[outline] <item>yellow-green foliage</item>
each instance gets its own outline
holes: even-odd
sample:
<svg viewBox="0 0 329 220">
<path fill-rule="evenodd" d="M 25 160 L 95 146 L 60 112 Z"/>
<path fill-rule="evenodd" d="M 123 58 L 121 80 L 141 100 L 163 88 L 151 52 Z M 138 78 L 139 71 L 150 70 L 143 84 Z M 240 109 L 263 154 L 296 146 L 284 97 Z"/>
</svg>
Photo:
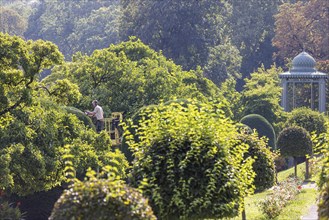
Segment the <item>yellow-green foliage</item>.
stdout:
<svg viewBox="0 0 329 220">
<path fill-rule="evenodd" d="M 55 204 L 51 215 L 49 219 L 53 220 L 72 219 L 86 219 L 109 220 L 122 220 L 127 219 L 154 220 L 156 219 L 151 208 L 148 204 L 147 199 L 143 198 L 142 194 L 137 190 L 126 185 L 122 180 L 113 178 L 105 179 L 98 179 L 94 177 L 87 181 L 83 182 L 77 181 L 66 190 L 64 192 Z"/>
<path fill-rule="evenodd" d="M 317 143 L 316 147 L 316 151 L 320 154 L 318 158 L 320 158 L 319 161 L 320 162 L 319 167 L 321 167 L 321 172 L 318 174 L 320 175 L 319 182 L 318 184 L 320 189 L 320 193 L 318 207 L 318 211 L 319 219 L 322 220 L 328 220 L 329 218 L 329 140 L 328 131 L 327 133 L 321 134 L 319 138 L 315 142 Z"/>
<path fill-rule="evenodd" d="M 142 189 L 145 196 L 149 197 L 152 208 L 158 218 L 166 218 L 170 219 L 181 218 L 220 218 L 238 215 L 245 196 L 253 191 L 252 183 L 254 176 L 252 169 L 252 159 L 243 157 L 244 153 L 248 150 L 248 146 L 244 144 L 237 144 L 237 130 L 233 123 L 225 117 L 220 104 L 215 107 L 205 104 L 196 103 L 192 102 L 182 104 L 174 102 L 167 105 L 161 104 L 149 111 L 145 110 L 137 126 L 130 124 L 128 129 L 136 129 L 134 133 L 137 138 L 130 134 L 126 134 L 127 142 L 135 157 L 131 174 L 131 183 Z"/>
</svg>

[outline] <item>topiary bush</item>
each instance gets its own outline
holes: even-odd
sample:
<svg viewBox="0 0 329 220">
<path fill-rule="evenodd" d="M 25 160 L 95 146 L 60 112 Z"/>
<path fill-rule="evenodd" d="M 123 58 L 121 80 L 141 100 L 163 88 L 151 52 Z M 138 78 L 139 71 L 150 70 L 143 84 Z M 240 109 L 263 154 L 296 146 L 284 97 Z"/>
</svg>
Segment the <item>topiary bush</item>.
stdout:
<svg viewBox="0 0 329 220">
<path fill-rule="evenodd" d="M 326 120 L 324 115 L 316 111 L 314 111 L 308 108 L 303 107 L 301 108 L 297 108 L 292 111 L 285 124 L 285 127 L 289 127 L 295 125 L 303 128 L 310 133 L 314 132 L 318 135 L 327 131 Z"/>
<path fill-rule="evenodd" d="M 275 150 L 276 148 L 276 135 L 274 130 L 272 126 L 263 116 L 256 114 L 251 114 L 244 116 L 239 122 L 248 126 L 252 129 L 256 129 L 260 138 L 264 136 L 268 138 L 268 144 L 272 150 Z"/>
<path fill-rule="evenodd" d="M 95 126 L 90 117 L 85 114 L 85 113 L 78 109 L 70 106 L 64 106 L 63 109 L 67 111 L 67 112 L 76 115 L 79 120 L 83 122 L 85 126 L 89 127 L 95 130 Z"/>
<path fill-rule="evenodd" d="M 281 155 L 284 156 L 288 157 L 292 157 L 294 158 L 295 170 L 295 175 L 297 178 L 297 169 L 296 158 L 298 157 L 302 157 L 308 155 L 312 155 L 313 151 L 312 146 L 312 142 L 311 138 L 309 134 L 304 128 L 298 126 L 294 126 L 292 127 L 288 127 L 282 130 L 279 135 L 277 145 L 280 150 Z"/>
<path fill-rule="evenodd" d="M 55 204 L 51 215 L 49 219 L 51 220 L 74 219 L 117 220 L 132 219 L 156 219 L 151 208 L 148 204 L 148 202 L 139 191 L 128 186 L 121 180 L 105 179 L 94 179 L 84 182 L 77 181 L 66 190 L 64 192 Z"/>
<path fill-rule="evenodd" d="M 177 219 L 220 218 L 238 216 L 243 206 L 243 198 L 254 190 L 252 185 L 254 174 L 252 167 L 253 161 L 250 157 L 246 159 L 242 156 L 247 152 L 248 145 L 237 144 L 237 130 L 231 121 L 224 116 L 224 112 L 220 110 L 220 104 L 215 108 L 207 104 L 197 105 L 193 103 L 188 104 L 172 103 L 167 105 L 159 104 L 156 109 L 147 110 L 143 113 L 148 119 L 141 120 L 136 128 L 132 120 L 125 130 L 128 144 L 134 155 L 134 159 L 129 179 L 132 185 L 140 188 L 145 196 L 149 198 L 153 210 L 159 219 Z M 128 132 L 130 127 L 136 129 L 134 135 Z"/>
<path fill-rule="evenodd" d="M 268 149 L 266 139 L 258 137 L 257 133 L 242 133 L 237 137 L 241 142 L 247 144 L 249 147 L 248 152 L 245 153 L 244 157 L 246 158 L 251 157 L 255 159 L 255 161 L 252 166 L 256 174 L 254 182 L 255 188 L 256 186 L 256 191 L 262 191 L 271 187 L 275 184 L 276 178 L 276 174 L 274 160 L 274 156 L 270 150 Z"/>
</svg>

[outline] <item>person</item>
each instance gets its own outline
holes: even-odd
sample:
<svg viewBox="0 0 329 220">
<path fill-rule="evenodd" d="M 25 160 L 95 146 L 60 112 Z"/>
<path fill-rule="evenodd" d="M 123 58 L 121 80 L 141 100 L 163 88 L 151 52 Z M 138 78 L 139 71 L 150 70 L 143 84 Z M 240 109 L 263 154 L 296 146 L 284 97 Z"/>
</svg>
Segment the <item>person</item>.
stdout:
<svg viewBox="0 0 329 220">
<path fill-rule="evenodd" d="M 86 111 L 86 114 L 93 117 L 96 117 L 96 132 L 99 133 L 104 129 L 104 113 L 102 108 L 99 104 L 97 100 L 93 100 L 92 103 L 94 109 L 91 113 L 91 111 Z"/>
</svg>

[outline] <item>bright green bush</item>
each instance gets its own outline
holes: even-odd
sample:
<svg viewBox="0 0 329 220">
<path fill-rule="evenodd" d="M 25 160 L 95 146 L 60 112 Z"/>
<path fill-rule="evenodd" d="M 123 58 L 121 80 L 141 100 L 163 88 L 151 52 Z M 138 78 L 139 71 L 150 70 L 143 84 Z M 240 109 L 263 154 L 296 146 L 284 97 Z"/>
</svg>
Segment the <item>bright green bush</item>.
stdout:
<svg viewBox="0 0 329 220">
<path fill-rule="evenodd" d="M 51 215 L 49 219 L 52 220 L 72 219 L 114 220 L 139 219 L 143 220 L 152 219 L 156 219 L 148 202 L 139 191 L 128 186 L 122 180 L 116 180 L 94 179 L 84 182 L 77 181 L 66 190 L 64 192 L 55 204 Z"/>
<path fill-rule="evenodd" d="M 230 120 L 225 117 L 218 104 L 216 109 L 206 104 L 197 105 L 193 103 L 187 104 L 172 103 L 168 105 L 161 104 L 155 109 L 149 111 L 145 110 L 144 114 L 148 119 L 141 120 L 137 128 L 131 123 L 126 131 L 135 127 L 138 141 L 135 141 L 134 135 L 126 133 L 127 142 L 135 157 L 130 175 L 130 180 L 133 186 L 138 186 L 149 199 L 154 212 L 158 218 L 163 219 L 219 218 L 237 216 L 243 206 L 243 198 L 253 190 L 252 184 L 254 175 L 251 157 L 245 160 L 243 156 L 247 151 L 248 146 L 243 144 L 237 144 L 237 129 Z"/>
<path fill-rule="evenodd" d="M 267 139 L 268 137 L 268 144 L 274 151 L 276 148 L 276 137 L 275 132 L 272 126 L 263 116 L 256 114 L 251 114 L 243 117 L 239 122 L 248 126 L 252 129 L 256 129 L 258 134 L 259 134 L 259 137 L 263 137 L 264 135 Z"/>
<path fill-rule="evenodd" d="M 255 133 L 241 133 L 237 138 L 243 143 L 248 144 L 249 148 L 247 153 L 245 153 L 245 158 L 252 157 L 256 160 L 253 164 L 253 169 L 256 174 L 254 182 L 255 188 L 256 186 L 256 191 L 262 191 L 271 187 L 275 184 L 276 175 L 275 170 L 274 160 L 274 156 L 270 150 L 268 149 L 266 140 L 263 138 L 258 138 L 258 135 Z"/>
<path fill-rule="evenodd" d="M 285 122 L 285 127 L 293 126 L 294 125 L 302 127 L 311 134 L 313 132 L 314 132 L 318 135 L 327 131 L 326 122 L 325 116 L 322 114 L 316 111 L 310 110 L 312 109 L 301 107 L 303 108 L 298 108 L 293 110 L 288 118 L 286 124 Z"/>
</svg>

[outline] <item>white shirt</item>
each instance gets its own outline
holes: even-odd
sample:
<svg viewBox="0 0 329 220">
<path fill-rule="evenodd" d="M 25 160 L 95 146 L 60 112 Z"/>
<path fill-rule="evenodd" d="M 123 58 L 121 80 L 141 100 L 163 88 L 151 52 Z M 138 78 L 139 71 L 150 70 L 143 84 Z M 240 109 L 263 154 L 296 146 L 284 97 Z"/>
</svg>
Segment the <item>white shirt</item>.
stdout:
<svg viewBox="0 0 329 220">
<path fill-rule="evenodd" d="M 103 115 L 103 111 L 102 107 L 101 107 L 98 105 L 96 105 L 93 112 L 94 112 L 95 116 L 96 116 L 97 120 L 103 120 L 104 119 Z"/>
</svg>

